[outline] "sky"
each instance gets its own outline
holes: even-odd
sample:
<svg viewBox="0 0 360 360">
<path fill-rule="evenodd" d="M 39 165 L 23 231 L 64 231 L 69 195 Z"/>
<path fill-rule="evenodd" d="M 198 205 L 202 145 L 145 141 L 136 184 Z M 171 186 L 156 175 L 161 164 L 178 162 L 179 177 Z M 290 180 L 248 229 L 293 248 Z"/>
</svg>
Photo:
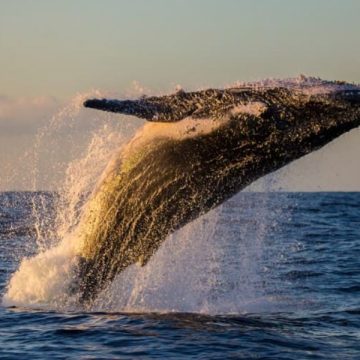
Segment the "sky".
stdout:
<svg viewBox="0 0 360 360">
<path fill-rule="evenodd" d="M 0 190 L 32 188 L 26 175 L 31 170 L 20 162 L 33 146 L 40 128 L 44 127 L 58 110 L 69 104 L 75 96 L 97 89 L 109 93 L 130 93 L 135 81 L 151 93 L 170 91 L 179 84 L 186 89 L 222 86 L 236 82 L 273 77 L 278 78 L 291 77 L 302 74 L 360 83 L 360 0 L 119 0 L 0 0 Z M 278 175 L 280 188 L 299 190 L 360 190 L 360 164 L 357 158 L 360 148 L 360 131 L 354 130 L 322 150 L 293 164 Z M 51 163 L 49 159 L 38 166 L 45 179 Z M 52 187 L 44 180 L 37 185 L 42 189 Z M 64 147 L 57 156 L 66 158 Z M 49 149 L 43 146 L 40 150 L 45 154 Z"/>
</svg>

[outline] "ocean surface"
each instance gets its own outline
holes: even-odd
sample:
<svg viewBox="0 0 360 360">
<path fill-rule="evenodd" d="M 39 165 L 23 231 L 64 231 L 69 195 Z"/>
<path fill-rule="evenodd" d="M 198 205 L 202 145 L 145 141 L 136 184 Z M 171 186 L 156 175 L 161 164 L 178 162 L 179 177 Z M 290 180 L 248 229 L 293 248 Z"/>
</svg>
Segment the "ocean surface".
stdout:
<svg viewBox="0 0 360 360">
<path fill-rule="evenodd" d="M 24 300 L 22 306 L 5 303 L 0 308 L 0 359 L 63 359 L 67 358 L 90 359 L 285 359 L 360 359 L 360 193 L 244 193 L 239 194 L 220 208 L 167 240 L 149 267 L 137 268 L 136 292 L 130 276 L 118 279 L 118 283 L 125 282 L 132 295 L 124 298 L 123 291 L 98 298 L 97 306 L 86 311 L 69 307 Z M 56 196 L 50 193 L 1 193 L 0 198 L 0 291 L 2 297 L 6 295 L 9 280 L 24 258 L 34 256 L 38 251 L 39 214 L 34 215 L 33 204 L 42 201 L 47 209 L 44 219 L 51 219 Z M 30 272 L 28 284 L 32 284 L 33 276 Z"/>
</svg>

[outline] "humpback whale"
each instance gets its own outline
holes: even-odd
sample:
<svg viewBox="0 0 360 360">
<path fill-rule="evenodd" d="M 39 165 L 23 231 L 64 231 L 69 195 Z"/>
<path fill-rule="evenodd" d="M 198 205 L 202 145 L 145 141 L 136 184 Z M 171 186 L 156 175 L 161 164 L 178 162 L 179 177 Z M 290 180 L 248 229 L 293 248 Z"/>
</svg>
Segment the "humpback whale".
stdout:
<svg viewBox="0 0 360 360">
<path fill-rule="evenodd" d="M 77 292 L 82 303 L 88 304 L 112 281 L 117 274 L 132 264 L 146 264 L 168 235 L 227 200 L 254 181 L 323 146 L 344 133 L 360 125 L 360 87 L 354 84 L 310 78 L 301 78 L 287 81 L 274 81 L 244 84 L 224 89 L 210 89 L 190 92 L 180 91 L 170 95 L 146 97 L 132 100 L 91 99 L 84 102 L 85 107 L 134 116 L 149 121 L 140 132 L 120 152 L 106 171 L 83 212 L 79 226 L 82 246 L 76 271 L 77 277 Z"/>
</svg>

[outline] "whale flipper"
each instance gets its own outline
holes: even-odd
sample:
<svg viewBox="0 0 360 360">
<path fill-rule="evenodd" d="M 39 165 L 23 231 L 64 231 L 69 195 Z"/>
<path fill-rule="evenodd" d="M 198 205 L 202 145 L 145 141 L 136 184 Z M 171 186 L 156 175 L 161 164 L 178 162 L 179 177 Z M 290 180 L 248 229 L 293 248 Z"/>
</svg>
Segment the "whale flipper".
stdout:
<svg viewBox="0 0 360 360">
<path fill-rule="evenodd" d="M 141 118 L 149 120 L 158 121 L 160 114 L 167 114 L 171 112 L 171 109 L 164 105 L 154 103 L 150 103 L 142 99 L 138 100 L 127 100 L 105 99 L 91 99 L 84 102 L 84 107 L 96 109 L 111 112 L 117 113 L 121 113 L 127 115 L 132 115 Z"/>
<path fill-rule="evenodd" d="M 244 106 L 256 102 L 261 102 L 265 108 L 266 104 L 264 101 L 264 96 L 254 89 L 250 89 L 246 88 L 236 88 L 223 90 L 211 89 L 194 92 L 177 91 L 177 93 L 170 95 L 147 97 L 143 97 L 139 99 L 131 100 L 103 99 L 89 99 L 84 102 L 84 107 L 90 108 L 127 115 L 131 115 L 154 122 L 176 122 L 190 116 L 197 119 L 216 118 L 218 119 L 228 114 L 233 109 L 239 106 Z M 283 98 L 291 96 L 287 89 L 283 89 Z M 274 102 L 271 99 L 271 90 L 269 90 L 269 104 Z"/>
</svg>

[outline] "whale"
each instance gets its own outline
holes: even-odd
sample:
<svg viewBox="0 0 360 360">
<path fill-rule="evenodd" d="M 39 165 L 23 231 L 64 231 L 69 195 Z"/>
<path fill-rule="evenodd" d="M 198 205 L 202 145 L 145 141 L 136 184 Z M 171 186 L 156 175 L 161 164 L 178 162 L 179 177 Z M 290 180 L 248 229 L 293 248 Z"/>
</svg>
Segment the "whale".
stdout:
<svg viewBox="0 0 360 360">
<path fill-rule="evenodd" d="M 220 205 L 256 180 L 283 167 L 291 162 L 319 149 L 341 135 L 360 125 L 360 85 L 338 81 L 327 81 L 316 78 L 299 77 L 294 79 L 238 84 L 224 89 L 208 89 L 188 92 L 181 90 L 169 95 L 153 96 L 143 96 L 137 99 L 88 99 L 83 103 L 86 108 L 94 109 L 127 115 L 146 120 L 145 124 L 131 140 L 115 155 L 84 208 L 78 227 L 82 245 L 74 272 L 76 277 L 76 292 L 81 303 L 90 304 L 113 280 L 117 275 L 131 265 L 145 266 L 169 235 L 200 216 Z"/>
</svg>

